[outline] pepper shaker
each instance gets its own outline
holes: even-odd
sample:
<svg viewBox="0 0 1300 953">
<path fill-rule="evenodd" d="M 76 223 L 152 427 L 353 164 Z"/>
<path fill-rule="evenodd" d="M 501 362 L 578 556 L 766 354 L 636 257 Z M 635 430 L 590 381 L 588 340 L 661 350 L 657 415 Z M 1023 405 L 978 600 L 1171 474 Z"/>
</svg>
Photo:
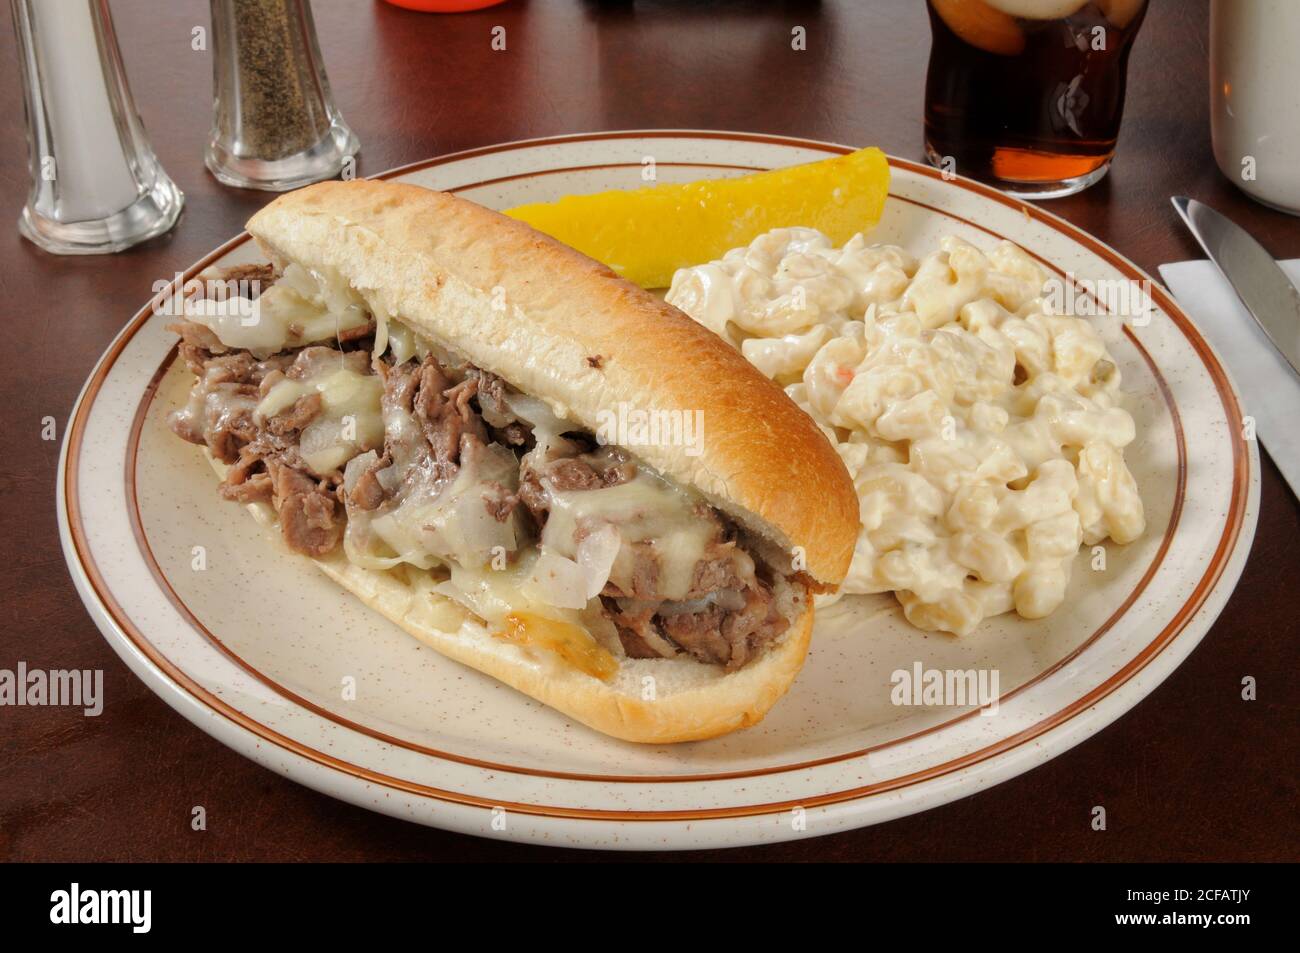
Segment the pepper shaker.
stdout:
<svg viewBox="0 0 1300 953">
<path fill-rule="evenodd" d="M 11 6 L 20 55 L 32 186 L 19 220 L 19 233 L 40 247 L 55 254 L 99 254 L 116 252 L 170 230 L 179 215 L 185 199 L 155 157 L 129 90 L 107 0 L 71 0 L 58 4 L 37 0 L 12 0 Z"/>
<path fill-rule="evenodd" d="M 359 142 L 335 107 L 322 61 L 309 0 L 211 0 L 213 35 L 214 109 L 210 140 L 205 151 L 205 164 L 217 179 L 227 185 L 283 192 L 339 174 L 347 160 L 359 150 Z"/>
</svg>

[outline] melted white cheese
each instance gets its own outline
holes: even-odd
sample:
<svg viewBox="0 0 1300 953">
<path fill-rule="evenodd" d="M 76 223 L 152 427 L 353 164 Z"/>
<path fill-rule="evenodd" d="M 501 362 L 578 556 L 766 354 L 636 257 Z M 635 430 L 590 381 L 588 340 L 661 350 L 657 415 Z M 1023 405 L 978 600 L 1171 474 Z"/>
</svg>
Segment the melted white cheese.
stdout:
<svg viewBox="0 0 1300 953">
<path fill-rule="evenodd" d="M 304 428 L 299 442 L 303 460 L 315 474 L 323 476 L 339 468 L 356 454 L 383 446 L 384 428 L 380 405 L 383 388 L 382 380 L 377 375 L 362 375 L 341 366 L 331 367 L 327 365 L 302 380 L 286 379 L 275 384 L 257 406 L 254 417 L 264 420 L 292 407 L 299 399 L 312 393 L 320 393 L 322 400 L 321 413 Z"/>
<path fill-rule="evenodd" d="M 342 332 L 364 326 L 371 319 L 364 299 L 340 277 L 328 278 L 295 265 L 289 265 L 280 279 L 256 299 L 229 297 L 224 300 L 202 299 L 186 302 L 186 317 L 209 328 L 223 344 L 230 348 L 247 349 L 260 356 L 337 337 Z"/>
<path fill-rule="evenodd" d="M 695 567 L 704 556 L 707 545 L 716 535 L 716 525 L 696 514 L 697 498 L 640 468 L 632 480 L 616 486 L 550 494 L 551 506 L 541 541 L 551 550 L 572 560 L 576 555 L 575 533 L 580 522 L 594 529 L 601 523 L 616 525 L 625 544 L 652 541 L 661 566 L 658 590 L 664 599 L 683 600 L 690 589 Z M 631 572 L 631 554 L 625 546 L 615 565 L 612 579 L 627 578 Z"/>
</svg>

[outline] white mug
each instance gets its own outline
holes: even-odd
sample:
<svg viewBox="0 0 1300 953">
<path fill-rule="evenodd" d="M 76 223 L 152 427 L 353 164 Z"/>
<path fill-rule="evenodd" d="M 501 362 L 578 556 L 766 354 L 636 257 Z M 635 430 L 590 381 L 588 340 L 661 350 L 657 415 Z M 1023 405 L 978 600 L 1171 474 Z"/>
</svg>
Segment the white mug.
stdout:
<svg viewBox="0 0 1300 953">
<path fill-rule="evenodd" d="M 1300 214 L 1300 0 L 1212 0 L 1210 32 L 1211 111 L 1213 150 L 1220 171 L 1255 200 L 1293 214 Z"/>
</svg>

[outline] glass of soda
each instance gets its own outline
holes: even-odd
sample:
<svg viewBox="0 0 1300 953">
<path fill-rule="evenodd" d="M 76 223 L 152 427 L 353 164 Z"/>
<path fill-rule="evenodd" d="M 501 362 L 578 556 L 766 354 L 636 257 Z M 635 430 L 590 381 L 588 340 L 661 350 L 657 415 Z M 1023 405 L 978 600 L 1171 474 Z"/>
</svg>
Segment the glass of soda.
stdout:
<svg viewBox="0 0 1300 953">
<path fill-rule="evenodd" d="M 1074 194 L 1105 176 L 1114 155 L 1124 105 L 1127 62 L 1149 0 L 926 0 L 933 36 L 925 96 L 925 136 L 927 159 L 941 170 L 982 180 L 1020 197 L 1043 199 Z"/>
</svg>

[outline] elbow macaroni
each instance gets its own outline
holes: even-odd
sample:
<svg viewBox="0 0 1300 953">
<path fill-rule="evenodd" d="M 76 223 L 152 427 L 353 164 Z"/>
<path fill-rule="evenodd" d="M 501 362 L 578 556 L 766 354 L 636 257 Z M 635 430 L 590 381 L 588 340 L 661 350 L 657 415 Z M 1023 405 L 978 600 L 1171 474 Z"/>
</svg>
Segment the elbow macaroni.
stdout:
<svg viewBox="0 0 1300 953">
<path fill-rule="evenodd" d="M 897 246 L 868 246 L 860 233 L 839 249 L 816 229 L 774 229 L 712 263 L 677 271 L 666 299 L 733 344 L 763 373 L 781 384 L 835 445 L 856 483 L 862 526 L 843 593 L 895 592 L 909 621 L 923 629 L 968 634 L 984 617 L 1014 610 L 1026 618 L 1044 617 L 1061 605 L 1079 547 L 1109 538 L 1123 545 L 1145 531 L 1143 506 L 1122 451 L 1136 437 L 1133 419 L 1120 405 L 1120 374 L 1093 325 L 1081 318 L 1050 314 L 1042 295 L 1046 275 L 1026 252 L 1005 241 L 987 253 L 953 236 L 919 261 Z"/>
</svg>

